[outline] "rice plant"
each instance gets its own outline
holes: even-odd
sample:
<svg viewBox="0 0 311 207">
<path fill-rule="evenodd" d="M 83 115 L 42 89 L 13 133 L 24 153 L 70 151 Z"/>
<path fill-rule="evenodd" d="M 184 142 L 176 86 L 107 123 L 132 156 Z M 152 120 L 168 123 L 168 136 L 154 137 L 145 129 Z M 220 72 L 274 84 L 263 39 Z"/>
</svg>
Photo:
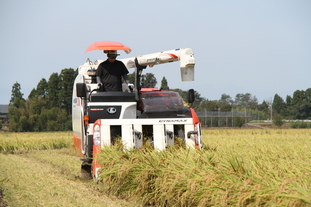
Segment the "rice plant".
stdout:
<svg viewBox="0 0 311 207">
<path fill-rule="evenodd" d="M 0 133 L 0 152 L 5 153 L 15 153 L 19 151 L 32 150 L 58 149 L 67 147 L 72 146 L 72 132 L 41 132 L 39 133 Z"/>
<path fill-rule="evenodd" d="M 99 159 L 102 168 L 100 176 L 102 180 L 99 184 L 103 191 L 126 198 L 136 199 L 144 205 L 159 206 L 290 206 L 304 206 L 311 205 L 311 180 L 310 176 L 311 168 L 310 164 L 311 152 L 311 130 L 307 129 L 294 130 L 290 129 L 278 129 L 264 130 L 260 129 L 242 130 L 203 130 L 205 147 L 202 151 L 186 149 L 179 147 L 172 148 L 159 152 L 146 148 L 138 150 L 124 150 L 113 146 L 101 151 Z"/>
</svg>

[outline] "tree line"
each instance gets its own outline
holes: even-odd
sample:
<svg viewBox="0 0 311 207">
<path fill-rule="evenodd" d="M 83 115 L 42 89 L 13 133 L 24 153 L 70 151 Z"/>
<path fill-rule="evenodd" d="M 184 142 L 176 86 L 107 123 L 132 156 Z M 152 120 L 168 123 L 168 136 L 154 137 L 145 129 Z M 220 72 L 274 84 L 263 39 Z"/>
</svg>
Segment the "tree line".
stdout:
<svg viewBox="0 0 311 207">
<path fill-rule="evenodd" d="M 300 120 L 305 119 L 311 119 L 311 88 L 306 89 L 308 90 L 297 90 L 294 92 L 292 97 L 288 95 L 287 96 L 285 100 L 277 94 L 275 94 L 273 101 L 273 107 L 272 107 L 275 113 L 287 119 L 296 119 Z"/>
<path fill-rule="evenodd" d="M 42 78 L 35 88 L 30 93 L 27 99 L 24 99 L 21 90 L 21 85 L 17 82 L 13 84 L 8 114 L 10 126 L 10 131 L 18 132 L 39 131 L 60 131 L 71 130 L 71 103 L 73 86 L 74 80 L 77 74 L 77 70 L 70 68 L 62 70 L 60 74 L 56 73 L 51 74 L 48 81 L 46 79 Z"/>
<path fill-rule="evenodd" d="M 79 70 L 70 68 L 65 68 L 59 73 L 52 73 L 48 80 L 42 78 L 37 85 L 30 93 L 27 99 L 24 99 L 21 90 L 21 86 L 17 81 L 12 87 L 12 91 L 9 106 L 9 115 L 10 131 L 18 132 L 33 131 L 60 131 L 71 130 L 71 107 L 73 84 Z M 276 117 L 279 119 L 311 119 L 311 87 L 305 91 L 301 90 L 296 90 L 292 96 L 287 96 L 285 101 L 276 93 L 274 99 L 269 101 L 264 101 L 259 104 L 256 97 L 249 93 L 237 93 L 234 99 L 229 94 L 222 94 L 219 100 L 209 100 L 201 96 L 199 92 L 195 91 L 195 102 L 190 106 L 197 111 L 215 111 L 228 112 L 234 110 L 248 110 L 249 113 L 255 113 L 261 120 Z M 153 73 L 147 73 L 141 76 L 141 83 L 143 88 L 155 88 L 157 81 Z M 179 93 L 186 103 L 188 91 L 178 89 L 170 89 L 167 80 L 164 76 L 159 87 L 163 90 L 172 90 Z M 130 83 L 134 83 L 135 77 L 133 73 L 129 75 Z"/>
</svg>

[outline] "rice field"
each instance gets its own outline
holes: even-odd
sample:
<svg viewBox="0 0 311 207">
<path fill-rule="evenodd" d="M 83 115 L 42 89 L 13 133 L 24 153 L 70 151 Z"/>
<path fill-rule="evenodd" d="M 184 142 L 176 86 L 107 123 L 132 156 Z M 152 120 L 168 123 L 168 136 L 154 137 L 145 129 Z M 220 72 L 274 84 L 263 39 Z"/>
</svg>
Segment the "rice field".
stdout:
<svg viewBox="0 0 311 207">
<path fill-rule="evenodd" d="M 0 207 L 27 207 L 31 206 L 42 207 L 50 206 L 67 207 L 86 207 L 90 206 L 95 207 L 130 207 L 135 205 L 127 201 L 111 196 L 107 196 L 103 193 L 98 191 L 96 185 L 93 181 L 84 181 L 80 179 L 81 162 L 73 147 L 73 143 L 72 132 L 57 132 L 53 133 L 0 133 Z"/>
<path fill-rule="evenodd" d="M 181 149 L 175 148 L 160 152 L 156 152 L 148 149 L 132 151 L 119 151 L 112 148 L 102 151 L 100 162 L 103 169 L 100 178 L 103 191 L 128 198 L 137 198 L 143 205 L 164 206 L 307 206 L 311 205 L 311 129 L 304 129 L 263 129 L 227 129 L 215 130 L 204 130 L 204 140 L 205 146 L 203 151 Z"/>
<path fill-rule="evenodd" d="M 23 133 L 0 133 L 0 153 L 11 153 L 32 150 L 40 150 L 57 149 L 66 148 L 72 146 L 72 132 L 42 132 L 34 133 L 27 132 Z"/>
<path fill-rule="evenodd" d="M 118 145 L 102 151 L 99 158 L 102 168 L 100 176 L 97 182 L 82 182 L 79 178 L 80 162 L 73 149 L 72 132 L 39 133 L 0 133 L 0 189 L 8 206 L 175 206 L 302 206 L 311 206 L 311 129 L 205 129 L 203 133 L 204 149 L 200 151 L 185 149 L 179 146 L 160 152 L 156 152 L 147 147 L 138 150 L 122 151 Z M 111 199 L 116 196 L 122 200 Z M 74 200 L 75 195 L 80 195 Z"/>
</svg>

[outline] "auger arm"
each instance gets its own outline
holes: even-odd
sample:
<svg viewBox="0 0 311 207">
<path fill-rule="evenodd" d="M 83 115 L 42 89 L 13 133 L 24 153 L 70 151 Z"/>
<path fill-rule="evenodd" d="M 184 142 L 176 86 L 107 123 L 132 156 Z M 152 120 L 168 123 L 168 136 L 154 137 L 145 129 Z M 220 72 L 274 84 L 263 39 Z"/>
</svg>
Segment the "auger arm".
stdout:
<svg viewBox="0 0 311 207">
<path fill-rule="evenodd" d="M 126 65 L 127 68 L 138 68 L 137 74 L 141 74 L 141 70 L 147 67 L 147 66 L 152 67 L 155 65 L 160 64 L 171 62 L 180 61 L 180 69 L 181 77 L 182 81 L 194 81 L 194 72 L 195 60 L 193 51 L 189 48 L 179 48 L 181 49 L 170 50 L 162 52 L 155 53 L 144 55 L 142 55 L 135 57 L 123 59 L 119 59 Z"/>
</svg>

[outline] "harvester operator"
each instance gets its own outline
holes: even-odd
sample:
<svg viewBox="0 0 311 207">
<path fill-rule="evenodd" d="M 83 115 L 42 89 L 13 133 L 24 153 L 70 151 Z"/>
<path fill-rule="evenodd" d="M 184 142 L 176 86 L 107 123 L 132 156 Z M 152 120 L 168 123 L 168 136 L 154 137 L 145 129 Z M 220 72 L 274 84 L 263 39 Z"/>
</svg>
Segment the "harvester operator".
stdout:
<svg viewBox="0 0 311 207">
<path fill-rule="evenodd" d="M 96 77 L 97 83 L 101 86 L 101 90 L 106 91 L 122 91 L 122 77 L 126 83 L 127 84 L 129 83 L 129 79 L 128 74 L 129 72 L 126 67 L 122 61 L 116 60 L 116 57 L 119 55 L 116 50 L 110 50 L 108 51 L 104 51 L 104 53 L 107 53 L 107 60 L 101 63 L 98 67 L 96 73 Z"/>
</svg>

